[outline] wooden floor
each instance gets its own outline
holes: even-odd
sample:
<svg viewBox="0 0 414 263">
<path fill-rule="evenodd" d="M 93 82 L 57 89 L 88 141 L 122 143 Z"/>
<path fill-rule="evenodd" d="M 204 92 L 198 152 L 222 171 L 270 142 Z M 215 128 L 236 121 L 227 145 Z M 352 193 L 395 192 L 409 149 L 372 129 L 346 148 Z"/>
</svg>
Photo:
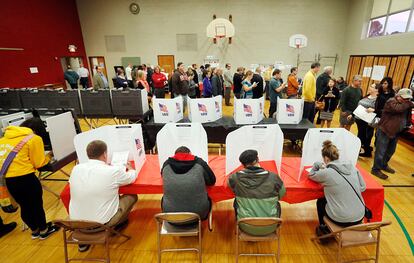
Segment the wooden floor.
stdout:
<svg viewBox="0 0 414 263">
<path fill-rule="evenodd" d="M 282 202 L 282 217 L 284 221 L 281 233 L 281 262 L 335 262 L 335 247 L 331 245 L 321 245 L 310 241 L 317 223 L 315 201 L 292 205 Z M 138 203 L 130 216 L 130 223 L 124 232 L 132 236 L 131 240 L 121 245 L 113 244 L 111 251 L 111 262 L 156 262 L 157 258 L 156 247 L 156 225 L 152 215 L 160 211 L 160 195 L 140 195 Z M 413 158 L 414 148 L 412 143 L 400 140 L 395 154 L 389 165 L 396 169 L 397 173 L 393 175 L 386 181 L 377 180 L 386 186 L 392 186 L 385 188 L 385 199 L 395 212 L 411 237 L 414 238 L 414 179 L 411 175 L 414 171 Z M 22 232 L 22 222 L 18 213 L 12 214 L 7 214 L 0 212 L 5 222 L 16 221 L 20 226 L 10 234 L 0 239 L 0 263 L 14 262 L 18 263 L 31 262 L 64 262 L 63 255 L 62 236 L 60 232 L 43 241 L 30 239 L 30 231 Z M 214 205 L 214 232 L 209 232 L 205 225 L 203 229 L 203 262 L 234 262 L 234 215 L 232 209 L 232 201 L 224 201 Z M 380 262 L 414 262 L 414 257 L 408 241 L 395 217 L 387 206 L 384 206 L 384 220 L 392 220 L 392 225 L 384 229 L 382 237 Z M 57 198 L 48 192 L 44 192 L 44 206 L 48 220 L 67 217 L 67 213 L 62 204 Z M 197 256 L 193 253 L 165 253 L 162 262 L 197 262 Z M 241 251 L 254 252 L 265 252 L 275 248 L 275 244 L 270 243 L 260 244 L 249 243 L 243 245 Z M 344 259 L 353 259 L 366 256 L 374 253 L 374 249 L 355 248 L 345 250 Z M 174 246 L 195 245 L 197 240 L 190 238 L 173 238 L 163 241 L 163 246 Z M 73 256 L 92 256 L 103 255 L 103 249 L 99 247 L 94 247 L 87 253 L 78 253 L 76 247 L 72 246 L 68 252 Z M 242 257 L 239 262 L 276 262 L 273 258 Z M 48 182 L 44 183 L 55 191 L 59 192 L 64 188 L 65 182 Z M 372 158 L 360 158 L 359 163 L 366 169 L 370 169 L 372 162 Z M 284 156 L 298 156 L 287 143 L 285 147 Z M 224 112 L 227 116 L 232 114 L 232 107 L 223 107 Z M 333 127 L 338 127 L 338 117 L 336 112 Z M 63 169 L 67 172 L 71 172 L 72 164 Z M 83 131 L 89 129 L 82 120 Z M 60 172 L 54 178 L 65 177 Z M 216 153 L 213 147 L 210 152 Z M 356 132 L 356 127 L 351 131 Z M 269 107 L 268 102 L 265 108 Z"/>
</svg>

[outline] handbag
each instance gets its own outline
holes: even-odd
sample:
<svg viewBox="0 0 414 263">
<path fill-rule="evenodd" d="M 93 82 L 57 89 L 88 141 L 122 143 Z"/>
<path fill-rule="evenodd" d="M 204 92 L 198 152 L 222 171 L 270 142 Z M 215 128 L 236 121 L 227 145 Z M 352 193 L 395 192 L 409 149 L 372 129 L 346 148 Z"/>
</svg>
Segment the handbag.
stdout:
<svg viewBox="0 0 414 263">
<path fill-rule="evenodd" d="M 8 155 L 4 161 L 2 166 L 0 170 L 0 207 L 1 205 L 3 211 L 7 213 L 11 213 L 16 212 L 17 208 L 13 206 L 10 195 L 7 189 L 5 181 L 5 175 L 15 157 L 16 157 L 18 153 L 23 147 L 34 135 L 35 134 L 32 134 L 28 135 L 19 142 L 12 150 Z"/>
<path fill-rule="evenodd" d="M 325 106 L 325 102 L 324 100 L 320 101 L 322 99 L 323 95 L 316 101 L 315 102 L 315 108 L 320 111 L 324 110 Z"/>
<path fill-rule="evenodd" d="M 364 216 L 367 220 L 367 222 L 370 222 L 372 218 L 372 212 L 365 204 L 362 200 L 360 196 L 352 185 L 343 175 L 337 168 L 337 167 L 332 165 L 328 165 L 327 168 L 331 168 L 335 170 L 337 173 L 341 175 L 346 182 L 350 185 L 353 190 L 364 207 L 365 211 L 364 212 Z"/>
</svg>

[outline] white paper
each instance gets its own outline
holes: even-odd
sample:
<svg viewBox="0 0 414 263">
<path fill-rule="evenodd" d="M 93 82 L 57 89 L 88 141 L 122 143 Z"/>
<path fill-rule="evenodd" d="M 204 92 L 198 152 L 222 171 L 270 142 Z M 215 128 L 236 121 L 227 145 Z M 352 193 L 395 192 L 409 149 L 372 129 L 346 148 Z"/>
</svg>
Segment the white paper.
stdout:
<svg viewBox="0 0 414 263">
<path fill-rule="evenodd" d="M 378 81 L 382 80 L 382 79 L 384 76 L 386 67 L 384 66 L 376 65 L 373 67 L 371 79 L 374 80 L 378 80 Z"/>
<path fill-rule="evenodd" d="M 55 160 L 60 160 L 71 154 L 75 151 L 75 147 L 73 141 L 76 134 L 76 129 L 74 124 L 74 120 L 71 112 L 66 112 L 61 114 L 47 118 L 46 120 L 47 128 L 49 132 L 53 152 Z"/>
<path fill-rule="evenodd" d="M 129 151 L 124 151 L 120 152 L 113 152 L 112 155 L 112 159 L 111 164 L 117 166 L 126 166 L 126 165 L 128 161 Z"/>
<path fill-rule="evenodd" d="M 368 123 L 372 123 L 373 120 L 376 116 L 376 114 L 372 112 L 372 113 L 367 112 L 365 107 L 361 106 L 363 105 L 358 105 L 358 107 L 354 110 L 353 114 L 359 118 L 360 119 Z"/>
<path fill-rule="evenodd" d="M 34 74 L 37 73 L 38 73 L 38 68 L 36 67 L 30 67 L 29 70 L 30 68 L 30 73 Z"/>
<path fill-rule="evenodd" d="M 305 171 L 307 171 L 309 174 L 312 169 L 312 167 L 308 167 L 310 168 L 306 168 Z"/>
<path fill-rule="evenodd" d="M 363 77 L 369 77 L 371 76 L 372 68 L 373 67 L 364 67 L 363 72 Z"/>
</svg>

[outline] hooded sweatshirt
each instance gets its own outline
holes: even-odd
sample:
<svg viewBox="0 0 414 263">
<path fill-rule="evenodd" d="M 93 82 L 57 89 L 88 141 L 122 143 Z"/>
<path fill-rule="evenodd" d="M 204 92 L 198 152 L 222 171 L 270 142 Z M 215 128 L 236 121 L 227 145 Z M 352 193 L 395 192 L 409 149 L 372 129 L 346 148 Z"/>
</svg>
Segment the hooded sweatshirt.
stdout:
<svg viewBox="0 0 414 263">
<path fill-rule="evenodd" d="M 199 214 L 202 220 L 207 219 L 211 204 L 208 197 L 206 186 L 210 186 L 215 184 L 216 180 L 215 176 L 213 172 L 205 161 L 191 154 L 179 153 L 167 160 L 164 164 L 162 169 L 163 189 L 164 195 L 162 201 L 162 208 L 163 212 L 191 212 Z"/>
<path fill-rule="evenodd" d="M 237 208 L 237 220 L 249 217 L 280 217 L 280 205 L 278 201 L 283 197 L 286 191 L 283 182 L 279 176 L 260 167 L 252 166 L 251 167 L 247 167 L 243 170 L 234 174 L 229 177 L 228 184 L 236 196 L 235 201 L 235 205 Z M 267 235 L 275 231 L 275 227 L 254 227 L 243 224 L 239 227 L 245 232 L 249 234 L 258 236 Z"/>
<path fill-rule="evenodd" d="M 322 168 L 322 163 L 315 163 L 309 175 L 310 179 L 323 185 L 324 187 L 324 194 L 327 201 L 326 212 L 329 217 L 337 222 L 346 223 L 356 222 L 362 220 L 364 216 L 365 208 L 364 206 L 354 191 L 345 179 L 340 175 L 342 174 L 352 185 L 363 202 L 362 194 L 361 193 L 365 191 L 366 185 L 364 180 L 357 169 L 351 163 L 340 163 L 338 160 L 328 163 L 327 168 Z M 332 168 L 330 167 L 335 167 L 341 174 Z"/>
<path fill-rule="evenodd" d="M 49 156 L 45 156 L 44 149 L 44 145 L 41 137 L 34 135 L 23 147 L 18 153 L 12 162 L 5 176 L 7 178 L 21 176 L 29 174 L 34 172 L 38 169 L 46 165 L 50 160 Z M 0 138 L 0 166 L 2 166 L 4 162 L 8 155 L 14 147 L 28 135 L 33 134 L 33 132 L 30 128 L 13 126 L 8 126 L 5 131 L 4 137 Z"/>
</svg>

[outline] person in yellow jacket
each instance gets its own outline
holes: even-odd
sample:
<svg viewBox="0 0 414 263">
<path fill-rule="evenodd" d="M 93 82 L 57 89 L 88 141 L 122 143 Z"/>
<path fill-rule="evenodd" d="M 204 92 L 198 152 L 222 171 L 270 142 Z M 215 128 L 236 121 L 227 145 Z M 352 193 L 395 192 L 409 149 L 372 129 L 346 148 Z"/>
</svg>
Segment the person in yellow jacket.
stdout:
<svg viewBox="0 0 414 263">
<path fill-rule="evenodd" d="M 36 170 L 48 164 L 50 160 L 50 155 L 45 155 L 43 141 L 41 137 L 36 134 L 36 130 L 41 124 L 40 118 L 32 118 L 23 122 L 20 127 L 14 126 L 7 127 L 4 134 L 4 137 L 0 138 L 0 167 L 2 167 L 6 158 L 16 145 L 29 135 L 34 134 L 21 149 L 16 155 L 5 174 L 5 180 L 7 188 L 10 194 L 20 206 L 21 212 L 21 217 L 25 224 L 28 225 L 32 232 L 32 239 L 45 239 L 53 233 L 59 230 L 59 227 L 47 222 L 43 207 L 42 192 L 42 187 L 39 180 L 35 174 Z"/>
<path fill-rule="evenodd" d="M 304 77 L 302 89 L 302 97 L 304 101 L 303 119 L 307 119 L 312 123 L 314 122 L 315 112 L 315 108 L 316 86 L 316 74 L 319 72 L 320 68 L 320 63 L 316 62 L 311 64 L 311 68 L 305 75 Z"/>
</svg>

